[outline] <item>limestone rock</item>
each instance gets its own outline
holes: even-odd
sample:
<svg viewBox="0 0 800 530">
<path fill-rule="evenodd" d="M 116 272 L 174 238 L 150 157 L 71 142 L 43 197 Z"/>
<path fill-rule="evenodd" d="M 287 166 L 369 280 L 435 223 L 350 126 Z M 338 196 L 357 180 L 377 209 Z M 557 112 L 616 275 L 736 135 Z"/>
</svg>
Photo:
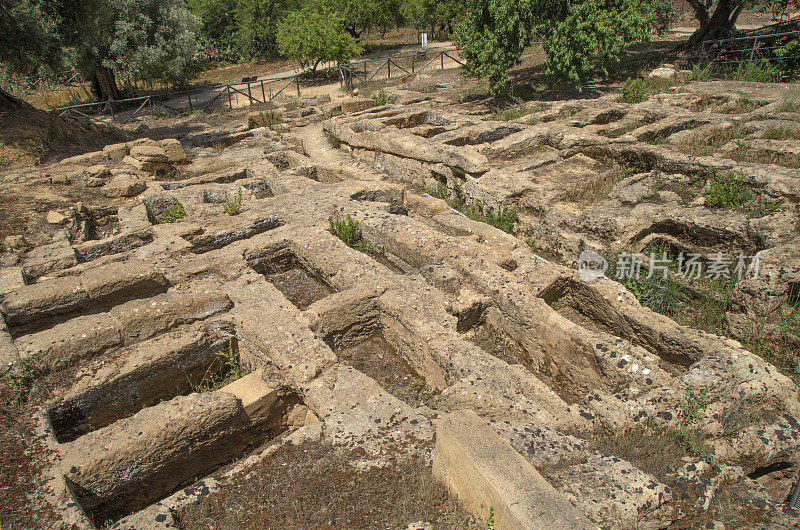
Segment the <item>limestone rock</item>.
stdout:
<svg viewBox="0 0 800 530">
<path fill-rule="evenodd" d="M 67 220 L 66 216 L 58 212 L 52 210 L 47 213 L 46 218 L 47 223 L 53 225 L 57 225 L 66 224 Z"/>
</svg>

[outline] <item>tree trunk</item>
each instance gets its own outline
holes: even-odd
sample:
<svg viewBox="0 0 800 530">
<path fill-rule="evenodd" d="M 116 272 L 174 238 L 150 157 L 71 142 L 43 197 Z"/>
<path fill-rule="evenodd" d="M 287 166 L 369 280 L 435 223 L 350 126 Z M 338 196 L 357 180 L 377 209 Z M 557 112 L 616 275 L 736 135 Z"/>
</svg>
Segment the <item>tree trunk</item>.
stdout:
<svg viewBox="0 0 800 530">
<path fill-rule="evenodd" d="M 713 15 L 709 15 L 708 9 L 709 5 L 701 0 L 687 0 L 695 12 L 696 17 L 700 23 L 700 27 L 689 37 L 688 41 L 681 46 L 683 50 L 697 47 L 707 40 L 723 38 L 727 38 L 734 32 L 736 21 L 741 11 L 741 5 L 731 5 L 731 0 L 720 0 L 717 5 Z"/>
<path fill-rule="evenodd" d="M 105 67 L 98 67 L 93 71 L 91 78 L 91 87 L 94 97 L 99 101 L 118 100 L 120 93 L 116 82 L 116 78 L 113 70 Z"/>
<path fill-rule="evenodd" d="M 345 31 L 349 34 L 358 42 L 360 41 L 363 30 L 361 32 L 357 31 L 356 30 L 354 26 L 345 26 Z"/>
<path fill-rule="evenodd" d="M 18 108 L 30 110 L 34 110 L 34 107 L 29 104 L 23 100 L 6 91 L 0 86 L 0 109 L 5 108 Z"/>
</svg>

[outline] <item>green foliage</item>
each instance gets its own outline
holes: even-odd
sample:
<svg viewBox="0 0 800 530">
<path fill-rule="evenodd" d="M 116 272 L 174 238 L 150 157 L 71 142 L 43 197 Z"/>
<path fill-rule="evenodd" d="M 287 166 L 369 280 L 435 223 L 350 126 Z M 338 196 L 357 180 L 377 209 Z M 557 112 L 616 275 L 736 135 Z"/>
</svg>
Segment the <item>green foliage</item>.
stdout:
<svg viewBox="0 0 800 530">
<path fill-rule="evenodd" d="M 374 248 L 363 237 L 357 221 L 352 219 L 348 213 L 344 220 L 339 220 L 329 217 L 329 232 L 340 239 L 348 246 L 362 252 L 370 254 L 374 252 Z"/>
<path fill-rule="evenodd" d="M 164 209 L 159 218 L 158 221 L 159 224 L 168 223 L 173 223 L 185 217 L 186 213 L 183 206 L 180 202 L 176 202 L 176 203 Z"/>
<path fill-rule="evenodd" d="M 276 38 L 279 24 L 284 21 L 288 13 L 299 8 L 301 4 L 299 0 L 237 0 L 236 18 L 237 28 L 236 41 L 242 53 L 246 56 L 255 57 L 273 55 L 277 50 L 277 42 Z"/>
<path fill-rule="evenodd" d="M 186 68 L 196 49 L 196 37 L 201 21 L 189 12 L 183 0 L 117 0 L 113 7 L 120 17 L 113 19 L 114 33 L 109 46 L 110 56 L 105 59 L 103 66 L 133 73 L 143 79 L 166 79 L 178 82 L 184 78 Z"/>
<path fill-rule="evenodd" d="M 687 81 L 693 81 L 704 82 L 712 80 L 712 74 L 711 65 L 709 62 L 705 67 L 701 67 L 700 64 L 695 64 L 693 65 L 691 74 L 688 76 Z"/>
<path fill-rule="evenodd" d="M 728 72 L 726 77 L 734 80 L 756 82 L 776 82 L 781 80 L 782 74 L 780 69 L 777 65 L 765 60 L 761 61 L 742 62 L 734 69 Z"/>
<path fill-rule="evenodd" d="M 282 22 L 278 26 L 277 36 L 278 50 L 285 56 L 311 65 L 315 71 L 319 63 L 325 61 L 335 61 L 341 64 L 361 54 L 363 50 L 353 37 L 346 33 L 343 28 L 343 20 L 341 15 L 320 1 L 316 0 L 307 4 L 300 10 L 292 13 Z"/>
<path fill-rule="evenodd" d="M 494 515 L 494 510 L 493 506 L 489 506 L 489 514 L 485 521 L 485 530 L 494 530 L 495 528 Z"/>
<path fill-rule="evenodd" d="M 518 212 L 510 208 L 505 209 L 501 208 L 498 211 L 490 210 L 484 213 L 484 209 L 478 200 L 462 210 L 465 215 L 472 220 L 485 223 L 495 227 L 507 233 L 512 233 L 514 226 L 518 219 Z"/>
<path fill-rule="evenodd" d="M 743 205 L 752 197 L 752 193 L 741 178 L 736 176 L 732 171 L 726 175 L 722 176 L 717 175 L 712 182 L 709 190 L 706 196 L 706 206 L 711 207 L 728 207 L 732 208 Z"/>
<path fill-rule="evenodd" d="M 644 102 L 649 98 L 651 88 L 650 84 L 647 80 L 640 78 L 628 78 L 622 87 L 618 101 L 634 104 Z"/>
<path fill-rule="evenodd" d="M 234 216 L 239 214 L 241 209 L 242 203 L 242 188 L 240 186 L 237 193 L 233 198 L 229 197 L 227 192 L 223 204 L 224 211 L 229 215 Z"/>
<path fill-rule="evenodd" d="M 455 41 L 467 61 L 466 74 L 475 77 L 488 77 L 493 92 L 505 90 L 507 83 L 506 71 L 519 62 L 525 47 L 529 45 L 540 35 L 545 35 L 546 71 L 556 77 L 581 84 L 596 66 L 605 74 L 607 66 L 618 62 L 621 48 L 634 42 L 646 40 L 653 22 L 653 12 L 650 0 L 583 0 L 576 2 L 541 0 L 467 0 L 457 26 Z"/>
<path fill-rule="evenodd" d="M 447 200 L 448 196 L 448 192 L 446 184 L 442 182 L 438 182 L 436 186 L 432 186 L 424 188 L 424 192 L 433 197 L 438 198 L 443 200 Z"/>
<path fill-rule="evenodd" d="M 775 200 L 771 200 L 767 199 L 760 195 L 750 209 L 749 216 L 751 218 L 762 218 L 777 213 L 784 203 L 784 199 L 780 198 Z"/>
<path fill-rule="evenodd" d="M 29 360 L 20 362 L 18 369 L 4 375 L 4 379 L 6 383 L 13 388 L 22 390 L 23 389 L 29 388 L 35 379 L 35 373 L 33 363 Z"/>
<path fill-rule="evenodd" d="M 797 80 L 800 76 L 800 39 L 796 38 L 775 50 L 775 54 L 778 60 L 778 67 L 782 74 L 783 80 L 790 81 Z"/>
<path fill-rule="evenodd" d="M 237 0 L 187 0 L 189 11 L 200 19 L 199 37 L 200 43 L 216 47 L 231 47 L 234 43 L 237 30 L 236 12 L 237 8 Z"/>
<path fill-rule="evenodd" d="M 386 93 L 382 88 L 381 90 L 372 96 L 372 97 L 376 103 L 376 105 L 381 106 L 386 105 L 387 99 Z"/>
</svg>

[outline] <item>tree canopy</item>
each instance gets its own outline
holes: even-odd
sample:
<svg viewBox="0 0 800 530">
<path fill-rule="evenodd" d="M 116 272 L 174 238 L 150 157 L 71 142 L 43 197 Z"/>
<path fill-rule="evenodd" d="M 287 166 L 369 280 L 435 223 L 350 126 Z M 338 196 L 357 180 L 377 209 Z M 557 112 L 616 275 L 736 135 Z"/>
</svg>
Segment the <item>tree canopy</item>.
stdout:
<svg viewBox="0 0 800 530">
<path fill-rule="evenodd" d="M 622 47 L 648 38 L 653 19 L 650 0 L 582 0 L 577 2 L 542 0 L 467 0 L 463 15 L 456 28 L 456 43 L 464 49 L 462 53 L 467 60 L 467 74 L 478 77 L 487 76 L 494 90 L 504 89 L 507 82 L 506 71 L 519 62 L 525 48 L 536 40 L 543 39 L 548 73 L 581 84 L 589 72 L 596 67 L 604 68 L 618 59 Z"/>
<path fill-rule="evenodd" d="M 343 17 L 331 7 L 320 2 L 308 3 L 303 9 L 292 13 L 279 25 L 277 34 L 278 48 L 283 55 L 310 64 L 315 71 L 320 62 L 329 61 L 344 62 L 360 54 L 364 51 L 351 35 L 342 31 L 343 25 Z"/>
</svg>

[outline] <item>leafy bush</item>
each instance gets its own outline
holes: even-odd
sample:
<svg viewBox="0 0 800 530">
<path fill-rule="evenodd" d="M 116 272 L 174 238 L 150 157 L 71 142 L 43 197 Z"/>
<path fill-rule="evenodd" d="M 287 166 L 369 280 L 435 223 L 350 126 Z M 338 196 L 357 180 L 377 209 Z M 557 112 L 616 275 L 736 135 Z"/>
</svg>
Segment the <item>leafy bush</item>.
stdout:
<svg viewBox="0 0 800 530">
<path fill-rule="evenodd" d="M 370 254 L 374 252 L 374 249 L 363 237 L 357 221 L 352 219 L 349 213 L 345 218 L 339 221 L 329 216 L 329 232 L 340 239 L 348 246 L 362 252 Z"/>
<path fill-rule="evenodd" d="M 647 80 L 640 78 L 635 79 L 631 78 L 628 78 L 622 88 L 618 101 L 634 104 L 644 102 L 649 98 L 651 90 L 651 85 Z"/>
<path fill-rule="evenodd" d="M 737 177 L 732 171 L 724 176 L 716 176 L 711 185 L 706 197 L 705 205 L 709 207 L 729 207 L 733 208 L 744 204 L 751 198 L 752 193 L 741 178 Z"/>
</svg>

